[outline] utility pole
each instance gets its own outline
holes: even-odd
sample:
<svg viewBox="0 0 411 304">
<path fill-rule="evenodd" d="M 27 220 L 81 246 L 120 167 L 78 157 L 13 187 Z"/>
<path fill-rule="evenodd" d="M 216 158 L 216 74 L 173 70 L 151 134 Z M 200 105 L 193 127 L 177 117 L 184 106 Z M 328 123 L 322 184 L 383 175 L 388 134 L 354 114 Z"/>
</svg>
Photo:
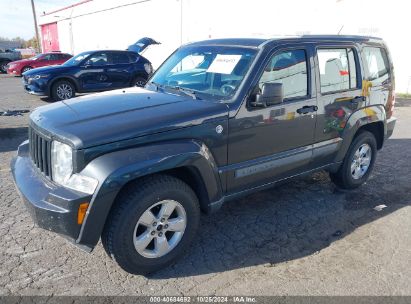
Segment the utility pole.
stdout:
<svg viewBox="0 0 411 304">
<path fill-rule="evenodd" d="M 37 18 L 35 9 L 34 0 L 31 0 L 32 11 L 33 15 L 35 30 L 36 37 L 37 43 L 37 51 L 40 51 L 40 44 L 38 28 L 37 22 Z"/>
</svg>

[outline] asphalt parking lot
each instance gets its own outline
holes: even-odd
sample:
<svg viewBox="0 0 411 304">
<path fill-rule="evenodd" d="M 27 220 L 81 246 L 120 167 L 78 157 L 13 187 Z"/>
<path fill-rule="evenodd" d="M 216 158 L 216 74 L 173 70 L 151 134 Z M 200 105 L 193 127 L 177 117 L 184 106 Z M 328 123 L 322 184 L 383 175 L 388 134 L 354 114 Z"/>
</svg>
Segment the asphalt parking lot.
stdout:
<svg viewBox="0 0 411 304">
<path fill-rule="evenodd" d="M 55 234 L 36 228 L 21 202 L 12 182 L 9 164 L 19 143 L 26 138 L 28 114 L 0 118 L 0 294 L 27 295 L 411 295 L 411 128 L 411 100 L 397 100 L 396 115 L 399 119 L 393 136 L 379 154 L 373 174 L 367 184 L 355 191 L 345 192 L 337 190 L 323 171 L 245 198 L 227 203 L 220 212 L 212 216 L 203 216 L 198 236 L 187 255 L 173 266 L 147 278 L 126 274 L 107 256 L 100 243 L 92 254 L 84 253 Z M 0 74 L 0 111 L 23 109 L 32 110 L 36 107 L 47 104 L 48 100 L 24 94 L 20 79 Z"/>
</svg>

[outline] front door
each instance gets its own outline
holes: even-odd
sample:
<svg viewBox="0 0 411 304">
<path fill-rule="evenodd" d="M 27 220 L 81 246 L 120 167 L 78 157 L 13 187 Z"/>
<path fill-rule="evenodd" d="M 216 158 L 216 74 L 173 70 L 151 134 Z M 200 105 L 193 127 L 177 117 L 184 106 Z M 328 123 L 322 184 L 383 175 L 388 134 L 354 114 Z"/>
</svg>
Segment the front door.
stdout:
<svg viewBox="0 0 411 304">
<path fill-rule="evenodd" d="M 113 85 L 107 73 L 108 61 L 108 56 L 107 52 L 101 51 L 103 52 L 97 52 L 88 57 L 81 67 L 82 70 L 79 74 L 80 83 L 83 91 L 97 91 L 107 89 L 112 87 Z"/>
<path fill-rule="evenodd" d="M 229 194 L 243 190 L 251 185 L 258 186 L 278 180 L 305 170 L 309 165 L 312 155 L 312 146 L 314 139 L 317 107 L 312 72 L 313 61 L 312 56 L 313 50 L 310 45 L 291 45 L 287 48 L 275 51 L 269 59 L 263 72 L 254 88 L 254 92 L 258 92 L 264 83 L 282 83 L 284 96 L 282 103 L 262 108 L 250 107 L 250 101 L 256 97 L 254 93 L 250 94 L 250 99 L 247 106 L 243 107 L 234 118 L 229 121 L 229 133 L 228 158 L 229 164 L 227 174 L 227 189 Z"/>
</svg>

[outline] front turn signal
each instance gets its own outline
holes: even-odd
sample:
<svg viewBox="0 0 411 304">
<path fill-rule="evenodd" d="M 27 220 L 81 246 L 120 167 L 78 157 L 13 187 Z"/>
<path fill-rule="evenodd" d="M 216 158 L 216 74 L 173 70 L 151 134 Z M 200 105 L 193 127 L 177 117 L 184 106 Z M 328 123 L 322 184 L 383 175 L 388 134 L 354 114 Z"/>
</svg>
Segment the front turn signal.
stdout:
<svg viewBox="0 0 411 304">
<path fill-rule="evenodd" d="M 90 203 L 86 202 L 80 204 L 78 210 L 77 222 L 79 225 L 83 223 L 85 217 L 89 204 Z"/>
</svg>

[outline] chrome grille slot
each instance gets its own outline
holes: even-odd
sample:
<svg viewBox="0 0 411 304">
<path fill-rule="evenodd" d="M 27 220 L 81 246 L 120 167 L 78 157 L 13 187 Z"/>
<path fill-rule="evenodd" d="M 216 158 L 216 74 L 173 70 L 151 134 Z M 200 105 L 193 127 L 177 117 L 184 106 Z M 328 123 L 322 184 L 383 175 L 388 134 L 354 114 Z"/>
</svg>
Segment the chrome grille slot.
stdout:
<svg viewBox="0 0 411 304">
<path fill-rule="evenodd" d="M 31 128 L 29 128 L 29 141 L 30 155 L 33 162 L 39 170 L 47 176 L 50 177 L 51 175 L 51 141 L 47 139 L 41 135 Z"/>
</svg>

